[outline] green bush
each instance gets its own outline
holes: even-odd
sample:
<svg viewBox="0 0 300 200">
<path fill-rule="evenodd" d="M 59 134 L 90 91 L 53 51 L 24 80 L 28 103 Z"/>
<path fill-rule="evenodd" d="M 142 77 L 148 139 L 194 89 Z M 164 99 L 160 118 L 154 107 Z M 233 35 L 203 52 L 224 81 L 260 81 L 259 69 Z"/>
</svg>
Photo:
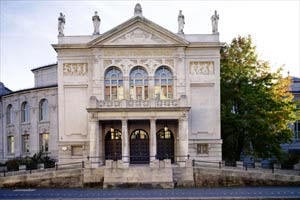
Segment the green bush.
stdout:
<svg viewBox="0 0 300 200">
<path fill-rule="evenodd" d="M 14 159 L 6 161 L 6 163 L 5 163 L 7 167 L 7 170 L 10 171 L 18 171 L 19 169 L 19 161 L 16 157 L 16 159 Z"/>
<path fill-rule="evenodd" d="M 50 168 L 55 167 L 55 159 L 48 157 L 50 156 L 45 155 L 44 156 L 42 152 L 41 152 L 34 154 L 32 157 L 16 158 L 6 161 L 7 162 L 3 165 L 6 166 L 7 166 L 7 170 L 10 171 L 15 171 L 19 170 L 19 165 L 26 165 L 26 170 L 32 170 L 37 169 L 38 165 L 38 164 L 43 163 L 45 168 Z"/>
<path fill-rule="evenodd" d="M 285 157 L 285 158 L 281 163 L 282 170 L 283 169 L 293 169 L 293 166 L 299 162 L 300 160 L 300 154 L 298 153 L 290 152 L 292 153 L 288 153 Z"/>
</svg>

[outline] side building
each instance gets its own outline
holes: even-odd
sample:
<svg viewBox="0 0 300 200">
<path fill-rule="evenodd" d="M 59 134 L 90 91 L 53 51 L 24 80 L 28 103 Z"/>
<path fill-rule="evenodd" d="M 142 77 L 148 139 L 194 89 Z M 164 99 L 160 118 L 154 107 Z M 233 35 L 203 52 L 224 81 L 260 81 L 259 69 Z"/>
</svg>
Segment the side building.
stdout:
<svg viewBox="0 0 300 200">
<path fill-rule="evenodd" d="M 58 123 L 57 118 L 58 107 L 57 102 L 57 64 L 53 64 L 31 70 L 34 74 L 35 80 L 35 86 L 32 88 L 15 91 L 14 92 L 10 91 L 1 96 L 1 124 L 0 128 L 1 132 L 1 160 L 6 160 L 18 157 L 32 156 L 36 153 L 41 152 L 49 154 L 52 158 L 57 158 Z"/>
</svg>

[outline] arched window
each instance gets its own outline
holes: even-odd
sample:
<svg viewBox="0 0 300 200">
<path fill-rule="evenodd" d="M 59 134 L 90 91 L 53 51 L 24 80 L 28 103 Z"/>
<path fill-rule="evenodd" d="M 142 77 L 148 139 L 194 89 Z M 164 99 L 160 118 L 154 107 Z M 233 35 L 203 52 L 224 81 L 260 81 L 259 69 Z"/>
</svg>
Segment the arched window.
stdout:
<svg viewBox="0 0 300 200">
<path fill-rule="evenodd" d="M 162 66 L 158 68 L 155 73 L 155 97 L 159 99 L 172 99 L 173 97 L 173 77 L 172 73 L 169 68 L 165 66 Z"/>
<path fill-rule="evenodd" d="M 42 121 L 47 121 L 48 119 L 48 100 L 46 99 L 42 99 L 39 104 L 39 120 Z"/>
<path fill-rule="evenodd" d="M 29 104 L 27 102 L 23 102 L 21 106 L 21 122 L 28 122 L 29 120 Z"/>
<path fill-rule="evenodd" d="M 6 124 L 11 124 L 13 120 L 12 117 L 12 106 L 10 103 L 7 107 L 6 114 Z"/>
<path fill-rule="evenodd" d="M 112 67 L 108 69 L 105 74 L 105 100 L 119 100 L 123 99 L 123 76 L 121 70 L 116 67 Z"/>
<path fill-rule="evenodd" d="M 145 69 L 139 66 L 136 67 L 131 70 L 130 75 L 130 98 L 132 99 L 136 99 L 140 100 L 144 99 L 148 99 L 148 75 Z"/>
</svg>

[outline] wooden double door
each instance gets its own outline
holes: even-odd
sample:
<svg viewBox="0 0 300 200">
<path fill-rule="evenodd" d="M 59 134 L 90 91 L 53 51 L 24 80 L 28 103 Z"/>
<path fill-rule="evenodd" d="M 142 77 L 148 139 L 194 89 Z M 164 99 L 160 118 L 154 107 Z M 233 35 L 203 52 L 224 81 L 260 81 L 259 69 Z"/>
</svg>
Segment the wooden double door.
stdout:
<svg viewBox="0 0 300 200">
<path fill-rule="evenodd" d="M 133 164 L 148 164 L 150 159 L 149 156 L 149 136 L 147 132 L 141 129 L 137 129 L 131 133 L 130 140 L 130 163 Z"/>
</svg>

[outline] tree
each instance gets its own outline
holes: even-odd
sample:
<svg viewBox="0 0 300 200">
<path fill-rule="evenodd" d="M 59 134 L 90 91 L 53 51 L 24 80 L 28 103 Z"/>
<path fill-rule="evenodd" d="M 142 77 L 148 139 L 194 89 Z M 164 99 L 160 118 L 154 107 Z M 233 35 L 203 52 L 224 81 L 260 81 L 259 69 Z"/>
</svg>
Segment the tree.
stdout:
<svg viewBox="0 0 300 200">
<path fill-rule="evenodd" d="M 289 142 L 292 136 L 292 131 L 288 125 L 294 121 L 295 106 L 292 100 L 293 96 L 289 93 L 290 79 L 282 77 L 280 68 L 277 72 L 271 73 L 269 63 L 258 59 L 255 46 L 252 44 L 252 40 L 250 36 L 242 37 L 234 38 L 230 45 L 226 44 L 221 50 L 221 128 L 223 143 L 223 156 L 225 160 L 239 160 L 242 153 L 247 155 L 251 155 L 261 158 L 267 158 L 274 157 L 281 159 L 282 152 L 280 146 L 280 144 Z"/>
</svg>

